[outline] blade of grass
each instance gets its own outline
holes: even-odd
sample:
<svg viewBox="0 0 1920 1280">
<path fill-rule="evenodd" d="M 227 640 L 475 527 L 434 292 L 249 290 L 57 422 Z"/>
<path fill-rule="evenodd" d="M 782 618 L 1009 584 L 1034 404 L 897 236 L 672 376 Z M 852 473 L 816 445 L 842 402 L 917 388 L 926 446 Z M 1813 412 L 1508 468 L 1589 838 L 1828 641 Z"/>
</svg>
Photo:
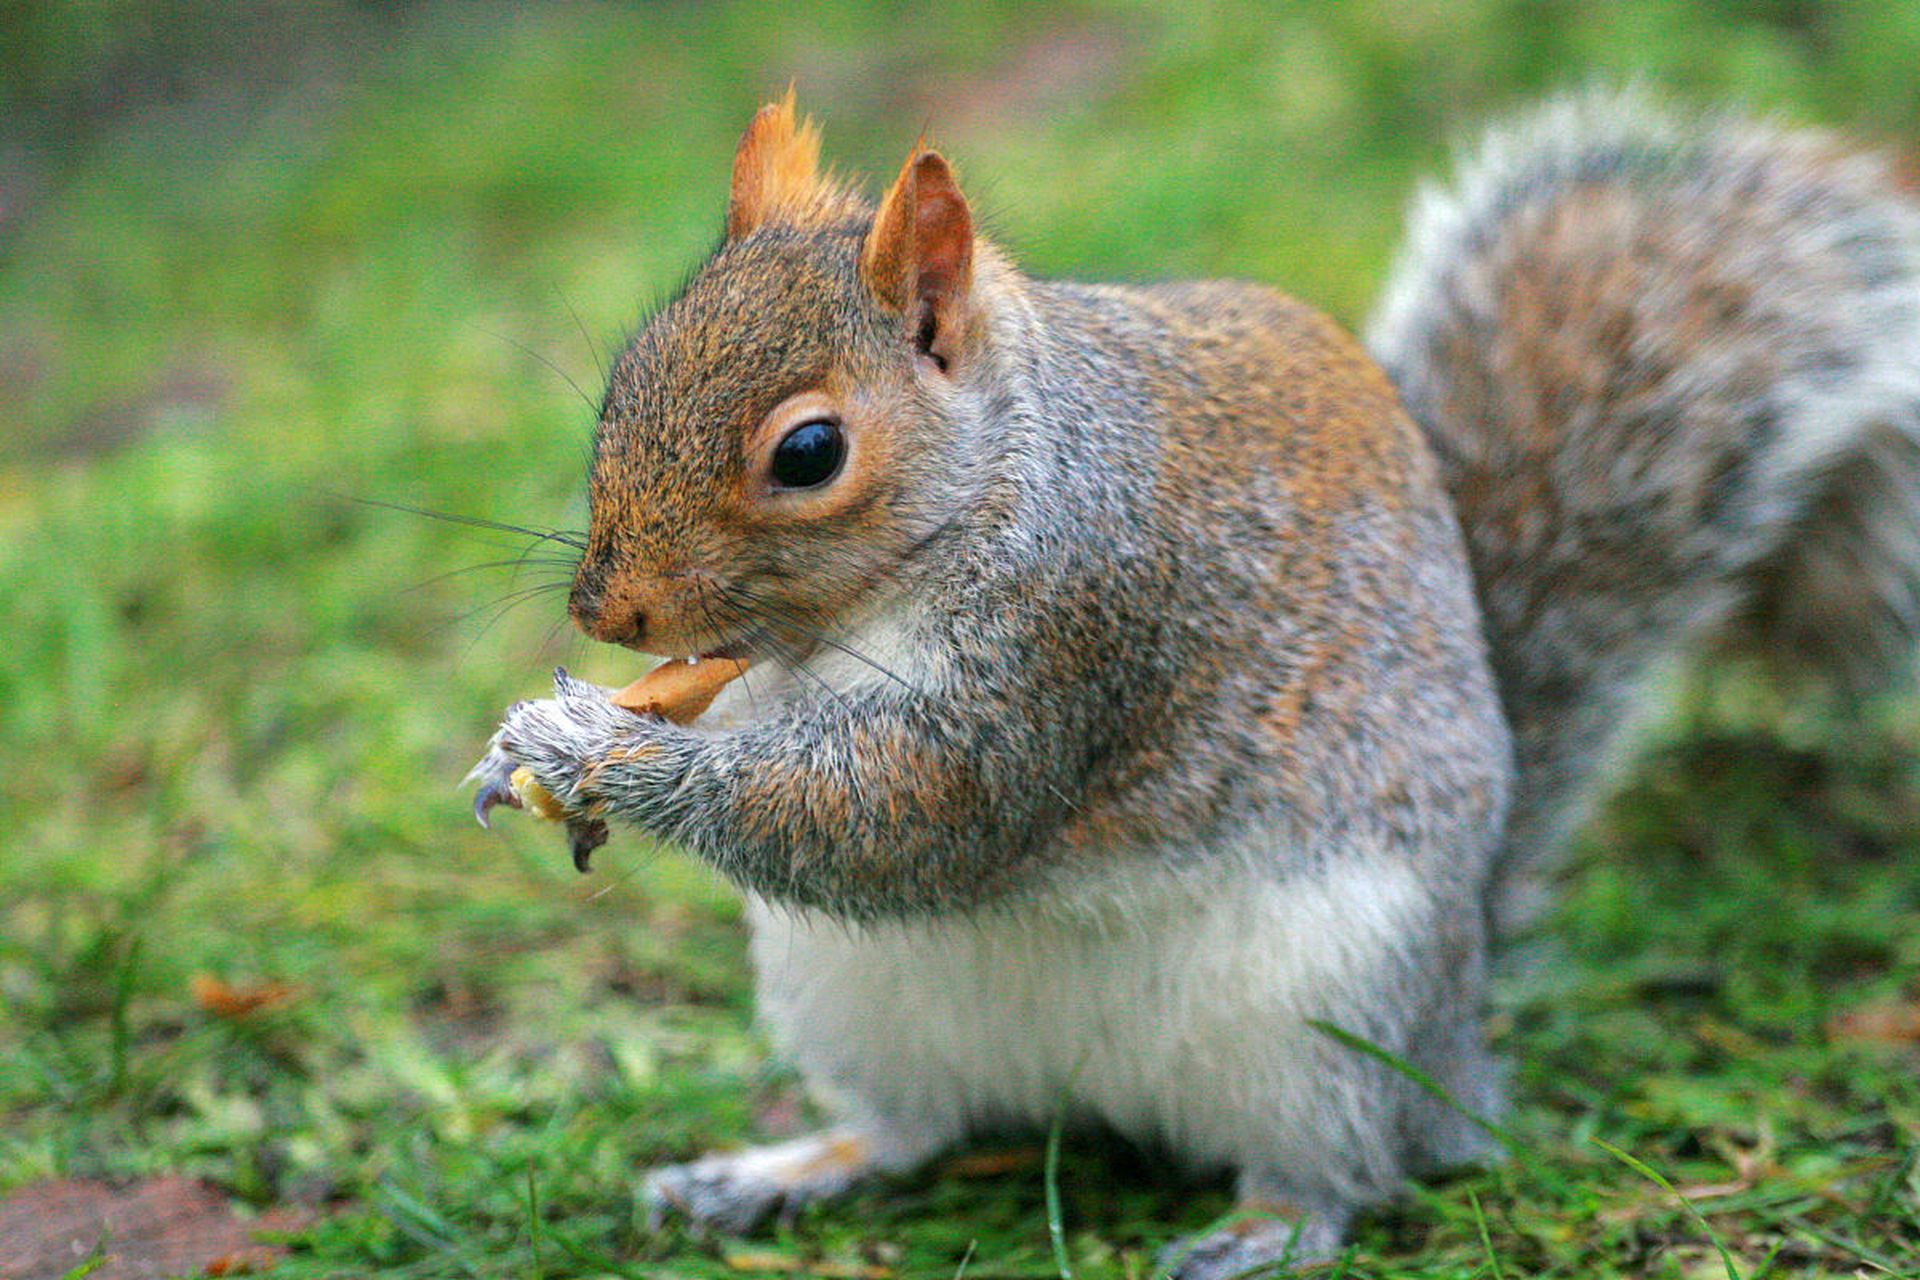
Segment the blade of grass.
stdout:
<svg viewBox="0 0 1920 1280">
<path fill-rule="evenodd" d="M 1748 1280 L 1761 1280 L 1770 1273 L 1776 1260 L 1786 1245 L 1786 1239 L 1782 1238 L 1767 1252 Z"/>
<path fill-rule="evenodd" d="M 1818 1226 L 1802 1215 L 1787 1215 L 1781 1220 L 1826 1245 L 1850 1253 L 1861 1262 L 1892 1275 L 1905 1277 L 1915 1275 L 1914 1269 L 1902 1266 L 1894 1260 L 1854 1240 Z"/>
<path fill-rule="evenodd" d="M 1066 1109 L 1064 1096 L 1050 1126 L 1045 1155 L 1044 1180 L 1047 1222 L 1053 1256 L 1060 1280 L 1075 1280 L 1064 1232 L 1064 1217 L 1058 1181 L 1058 1171 L 1061 1143 Z"/>
<path fill-rule="evenodd" d="M 1286 1241 L 1279 1256 L 1269 1261 L 1258 1263 L 1235 1275 L 1230 1280 L 1251 1280 L 1255 1277 L 1266 1275 L 1279 1276 L 1292 1271 L 1292 1266 L 1300 1237 L 1305 1227 L 1305 1218 L 1293 1222 Z M 1259 1218 L 1270 1215 L 1253 1215 Z"/>
<path fill-rule="evenodd" d="M 1896 1202 L 1904 1189 L 1908 1186 L 1916 1164 L 1920 1159 L 1920 1148 L 1909 1152 L 1901 1162 L 1897 1171 L 1882 1181 L 1865 1213 L 1865 1217 L 1877 1217 L 1888 1211 Z"/>
<path fill-rule="evenodd" d="M 1177 1272 L 1197 1247 L 1216 1234 L 1228 1231 L 1248 1222 L 1281 1219 L 1272 1212 L 1239 1208 L 1220 1216 L 1186 1239 L 1183 1247 L 1153 1272 L 1155 1280 L 1167 1280 Z M 1261 1275 L 1272 1269 L 1285 1267 L 1290 1264 L 1305 1226 L 1305 1219 L 1293 1221 L 1286 1243 L 1278 1259 L 1257 1264 L 1229 1279 L 1234 1280 Z"/>
<path fill-rule="evenodd" d="M 1469 1190 L 1468 1196 L 1473 1212 L 1477 1232 L 1487 1257 L 1489 1269 L 1493 1280 L 1504 1280 L 1503 1270 L 1496 1252 L 1491 1242 L 1489 1230 L 1481 1204 L 1476 1193 Z"/>
<path fill-rule="evenodd" d="M 87 1257 L 75 1266 L 62 1273 L 60 1280 L 80 1280 L 106 1265 L 109 1258 L 106 1246 L 106 1242 L 103 1237 L 94 1247 Z"/>
<path fill-rule="evenodd" d="M 388 1203 L 382 1208 L 388 1219 L 395 1227 L 418 1242 L 452 1259 L 467 1274 L 478 1278 L 484 1274 L 470 1255 L 470 1248 L 456 1238 L 456 1228 L 428 1206 L 390 1182 L 384 1182 L 377 1188 Z"/>
<path fill-rule="evenodd" d="M 650 1273 L 641 1273 L 628 1265 L 598 1250 L 578 1243 L 563 1231 L 556 1230 L 547 1233 L 546 1238 L 558 1246 L 575 1263 L 591 1269 L 596 1274 L 618 1276 L 625 1280 L 650 1280 Z"/>
<path fill-rule="evenodd" d="M 110 1061 L 107 1091 L 110 1096 L 118 1096 L 124 1089 L 128 1072 L 130 1034 L 127 1013 L 133 987 L 134 976 L 143 940 L 140 935 L 135 935 L 130 941 L 115 974 L 115 987 L 110 1013 Z"/>
<path fill-rule="evenodd" d="M 540 1226 L 536 1180 L 533 1166 L 530 1162 L 526 1170 L 527 1190 L 527 1206 L 529 1247 L 532 1263 L 532 1275 L 536 1277 L 540 1274 Z"/>
<path fill-rule="evenodd" d="M 1454 1097 L 1451 1092 L 1425 1072 L 1391 1052 L 1334 1024 L 1310 1018 L 1306 1024 L 1344 1047 L 1380 1063 L 1417 1086 L 1480 1129 L 1500 1145 L 1507 1154 L 1557 1184 L 1559 1180 L 1535 1160 L 1525 1146 L 1506 1129 L 1480 1115 Z"/>
<path fill-rule="evenodd" d="M 1182 1241 L 1182 1247 L 1152 1272 L 1153 1280 L 1169 1280 L 1184 1264 L 1187 1259 L 1203 1240 L 1218 1232 L 1227 1230 L 1261 1215 L 1242 1209 L 1235 1209 L 1214 1219 L 1205 1226 Z"/>
<path fill-rule="evenodd" d="M 1718 1254 L 1730 1280 L 1742 1280 L 1731 1255 L 1719 1235 L 1698 1208 L 1664 1176 L 1629 1153 L 1596 1136 L 1591 1141 L 1636 1172 L 1653 1182 L 1677 1199 L 1685 1211 L 1704 1232 Z"/>
<path fill-rule="evenodd" d="M 1048 1136 L 1043 1175 L 1050 1242 L 1056 1267 L 1061 1280 L 1075 1280 L 1067 1248 L 1064 1229 L 1064 1214 L 1058 1184 L 1058 1164 L 1066 1114 L 1076 1084 L 1092 1053 L 1091 1044 L 1080 1055 L 1058 1093 L 1055 1112 Z"/>
</svg>

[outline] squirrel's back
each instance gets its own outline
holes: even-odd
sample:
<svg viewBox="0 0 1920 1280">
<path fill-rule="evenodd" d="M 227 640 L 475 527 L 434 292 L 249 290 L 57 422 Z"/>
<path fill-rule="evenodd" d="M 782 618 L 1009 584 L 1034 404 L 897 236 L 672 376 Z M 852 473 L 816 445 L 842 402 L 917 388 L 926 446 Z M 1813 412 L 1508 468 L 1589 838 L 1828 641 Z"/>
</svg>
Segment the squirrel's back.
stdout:
<svg viewBox="0 0 1920 1280">
<path fill-rule="evenodd" d="M 1032 634 L 1022 660 L 1047 689 L 1075 689 L 1100 707 L 1100 722 L 1080 735 L 1101 757 L 1062 836 L 1066 844 L 1203 845 L 1214 830 L 1241 827 L 1277 802 L 1302 829 L 1326 819 L 1352 848 L 1393 843 L 1386 829 L 1420 821 L 1467 826 L 1497 822 L 1509 761 L 1455 519 L 1423 435 L 1361 343 L 1313 307 L 1264 286 L 1228 280 L 1123 286 L 1021 280 L 1022 298 L 1047 321 L 1019 344 L 1034 421 L 1008 429 L 1022 448 L 1051 451 L 1019 522 L 1038 555 L 1003 577 L 1006 590 L 1049 598 L 1048 626 Z M 1310 866 L 1324 855 L 1308 841 L 1270 856 Z M 1453 851 L 1463 865 L 1485 861 L 1464 847 Z"/>
<path fill-rule="evenodd" d="M 1876 165 L 1815 134 L 1782 132 L 1723 117 L 1673 119 L 1627 95 L 1593 94 L 1557 104 L 1487 139 L 1448 193 L 1426 192 L 1367 340 L 1432 438 L 1464 527 L 1503 698 L 1516 732 L 1519 773 L 1507 863 L 1523 869 L 1551 850 L 1575 821 L 1662 660 L 1709 641 L 1746 645 L 1779 664 L 1868 676 L 1906 656 L 1920 609 L 1920 216 Z"/>
</svg>

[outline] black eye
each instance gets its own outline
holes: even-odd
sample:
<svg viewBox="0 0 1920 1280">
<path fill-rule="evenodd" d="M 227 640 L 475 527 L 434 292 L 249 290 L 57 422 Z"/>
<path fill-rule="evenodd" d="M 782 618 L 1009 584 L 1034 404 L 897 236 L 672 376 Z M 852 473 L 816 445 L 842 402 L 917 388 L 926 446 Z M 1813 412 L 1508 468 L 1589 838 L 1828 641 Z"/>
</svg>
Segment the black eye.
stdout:
<svg viewBox="0 0 1920 1280">
<path fill-rule="evenodd" d="M 773 481 L 781 487 L 797 489 L 814 487 L 824 483 L 838 472 L 846 452 L 845 436 L 838 423 L 826 419 L 815 419 L 797 426 L 780 441 L 773 452 L 770 471 Z"/>
</svg>

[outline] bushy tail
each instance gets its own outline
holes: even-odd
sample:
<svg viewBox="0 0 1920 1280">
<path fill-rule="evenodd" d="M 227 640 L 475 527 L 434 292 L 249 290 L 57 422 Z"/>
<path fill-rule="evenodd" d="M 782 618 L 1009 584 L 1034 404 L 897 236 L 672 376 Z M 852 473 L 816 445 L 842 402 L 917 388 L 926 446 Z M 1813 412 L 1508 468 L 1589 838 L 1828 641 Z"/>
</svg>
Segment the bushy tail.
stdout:
<svg viewBox="0 0 1920 1280">
<path fill-rule="evenodd" d="M 1664 661 L 1708 642 L 1752 646 L 1780 665 L 1815 665 L 1859 681 L 1906 664 L 1920 613 L 1920 215 L 1873 161 L 1847 155 L 1827 139 L 1719 118 L 1678 120 L 1623 94 L 1568 99 L 1487 138 L 1448 192 L 1426 191 L 1367 340 L 1434 441 L 1461 515 L 1518 753 L 1519 775 L 1506 866 L 1523 874 L 1551 853 L 1582 815 Z"/>
</svg>

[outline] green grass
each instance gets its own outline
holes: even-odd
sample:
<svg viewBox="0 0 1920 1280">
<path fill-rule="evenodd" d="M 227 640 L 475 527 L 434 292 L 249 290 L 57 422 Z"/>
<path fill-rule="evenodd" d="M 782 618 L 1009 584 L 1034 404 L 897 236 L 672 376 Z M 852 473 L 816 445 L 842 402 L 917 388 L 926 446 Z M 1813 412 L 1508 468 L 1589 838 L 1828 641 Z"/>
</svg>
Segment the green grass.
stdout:
<svg viewBox="0 0 1920 1280">
<path fill-rule="evenodd" d="M 1144 1276 L 1159 1245 L 1228 1211 L 1223 1189 L 1174 1187 L 1155 1156 L 1069 1141 L 1059 1164 L 1057 1238 L 1041 1167 L 984 1180 L 935 1172 L 806 1214 L 765 1241 L 711 1245 L 645 1231 L 629 1195 L 639 1167 L 806 1123 L 795 1085 L 753 1034 L 735 898 L 697 866 L 620 841 L 580 879 L 549 832 L 510 819 L 491 837 L 473 828 L 455 784 L 505 702 L 534 690 L 557 658 L 616 682 L 632 667 L 556 633 L 554 596 L 493 617 L 503 593 L 556 578 L 558 566 L 440 575 L 521 552 L 523 544 L 352 503 L 354 496 L 537 524 L 575 524 L 588 410 L 546 362 L 594 391 L 596 364 L 716 234 L 731 143 L 756 101 L 796 76 L 839 164 L 887 174 L 924 121 L 951 150 L 998 233 L 1037 271 L 1115 277 L 1240 274 L 1278 282 L 1355 322 L 1381 277 L 1407 191 L 1472 121 L 1566 83 L 1640 75 L 1688 100 L 1745 102 L 1911 151 L 1920 140 L 1920 16 L 1910 4 L 1370 4 L 1266 10 L 836 4 L 362 10 L 288 29 L 299 49 L 257 63 L 213 8 L 163 49 L 207 67 L 202 97 L 88 111 L 147 28 L 76 3 L 9 17 L 0 93 L 22 138 L 69 145 L 30 159 L 34 192 L 0 232 L 0 1174 L 0 1192 L 49 1176 L 196 1173 L 246 1202 L 326 1204 L 283 1275 L 731 1276 L 754 1266 L 953 1277 L 1054 1276 L 1056 1244 L 1082 1280 Z M 1920 991 L 1920 723 L 1910 702 L 1857 711 L 1783 704 L 1736 672 L 1706 683 L 1585 839 L 1558 910 L 1506 958 L 1491 1032 L 1515 1064 L 1512 1161 L 1423 1187 L 1361 1223 L 1346 1276 L 1847 1276 L 1920 1271 L 1920 1064 L 1914 1049 L 1830 1035 L 1834 1016 Z M 212 1017 L 190 993 L 197 974 L 297 985 L 294 1001 L 244 1020 Z"/>
</svg>

